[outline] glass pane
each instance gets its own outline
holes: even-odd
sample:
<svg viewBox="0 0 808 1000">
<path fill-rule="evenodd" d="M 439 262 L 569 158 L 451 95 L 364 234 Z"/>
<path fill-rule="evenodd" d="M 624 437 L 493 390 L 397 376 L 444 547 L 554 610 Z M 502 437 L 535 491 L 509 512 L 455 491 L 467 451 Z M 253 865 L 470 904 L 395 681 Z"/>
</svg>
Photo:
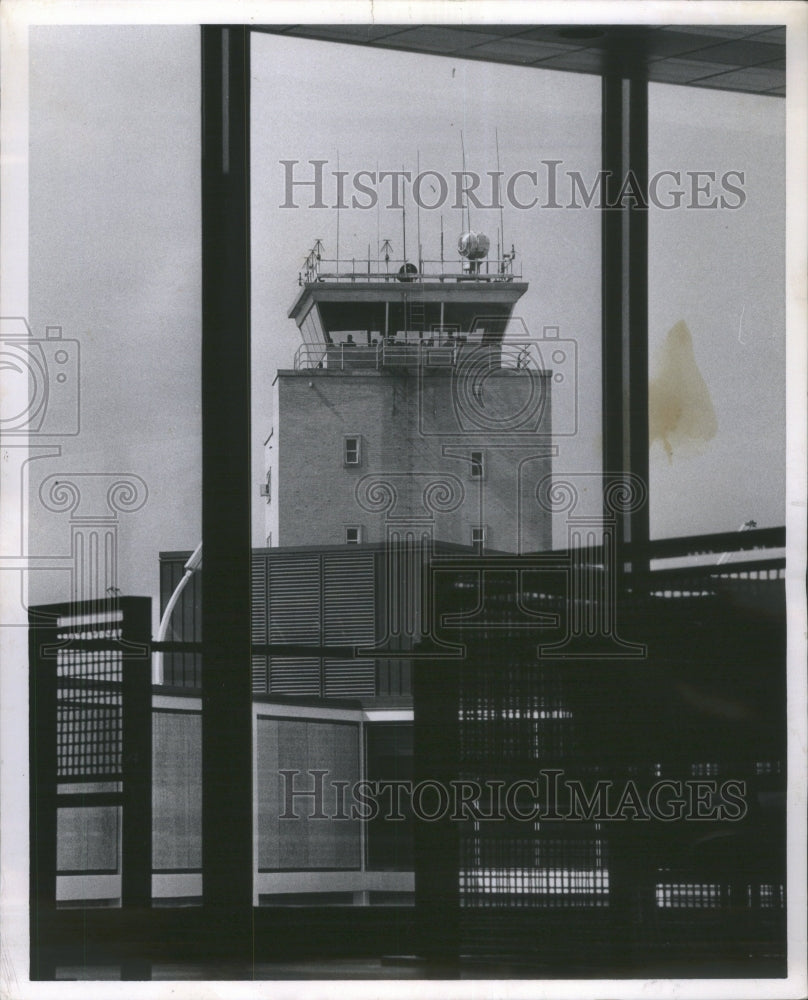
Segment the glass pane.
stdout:
<svg viewBox="0 0 808 1000">
<path fill-rule="evenodd" d="M 277 462 L 281 421 L 292 401 L 275 413 L 289 380 L 275 373 L 351 365 L 354 373 L 375 366 L 387 332 L 396 339 L 385 360 L 404 362 L 404 344 L 422 344 L 433 367 L 452 359 L 434 349 L 455 332 L 467 337 L 466 348 L 487 338 L 502 316 L 502 307 L 481 297 L 461 311 L 422 297 L 416 281 L 406 308 L 389 303 L 386 327 L 383 304 L 359 314 L 298 299 L 310 262 L 323 278 L 330 273 L 369 284 L 376 276 L 394 282 L 405 257 L 429 279 L 444 271 L 454 280 L 462 264 L 457 245 L 463 231 L 485 232 L 491 245 L 479 269 L 492 279 L 500 265 L 527 289 L 511 304 L 503 366 L 534 366 L 550 373 L 551 384 L 517 392 L 509 385 L 513 412 L 489 413 L 490 420 L 479 428 L 478 400 L 468 401 L 455 437 L 460 441 L 476 429 L 480 438 L 513 422 L 525 437 L 533 409 L 542 408 L 542 439 L 555 446 L 552 473 L 600 473 L 600 216 L 596 191 L 600 158 L 600 82 L 597 78 L 257 34 L 252 43 L 253 378 L 254 480 L 261 484 Z M 345 538 L 343 508 L 353 503 L 350 479 L 331 481 L 338 494 L 314 509 L 325 454 L 312 454 L 308 444 L 347 419 L 342 413 L 334 424 L 312 416 L 321 433 L 307 435 L 303 418 L 284 430 L 303 436 L 295 486 L 288 475 L 258 497 L 253 512 L 254 545 L 341 544 Z M 525 502 L 518 518 L 515 499 L 524 483 L 512 482 L 496 438 L 490 440 L 499 474 L 490 476 L 488 544 L 499 551 L 529 551 L 568 544 L 565 518 L 551 520 Z M 380 414 L 372 417 L 362 401 L 355 416 L 373 448 L 382 448 Z M 418 432 L 429 439 L 432 426 L 448 415 L 422 411 Z M 444 535 L 467 546 L 466 513 Z M 469 384 L 484 358 L 470 355 L 462 372 Z M 370 542 L 384 537 L 378 517 L 362 536 Z M 538 473 L 522 447 L 522 480 Z M 470 460 L 468 454 L 441 460 L 447 470 Z M 300 516 L 294 516 L 296 488 L 306 497 Z M 586 505 L 597 490 L 583 488 L 578 499 Z"/>
<path fill-rule="evenodd" d="M 140 821 L 131 789 L 140 783 L 129 763 L 135 752 L 124 729 L 129 710 L 126 677 L 137 671 L 142 735 L 149 734 L 146 714 L 153 706 L 152 744 L 143 741 L 136 754 L 152 753 L 154 786 L 141 789 L 144 808 L 153 795 L 152 866 L 155 905 L 201 900 L 201 755 L 197 663 L 193 653 L 149 658 L 135 653 L 148 639 L 199 639 L 198 601 L 160 622 L 187 558 L 201 538 L 200 348 L 201 344 L 199 27 L 42 27 L 30 30 L 30 313 L 2 330 L 31 360 L 32 419 L 27 482 L 30 529 L 22 550 L 30 556 L 28 606 L 59 605 L 59 634 L 66 644 L 57 662 L 58 821 L 42 835 L 58 837 L 57 905 L 78 906 L 122 905 L 122 871 L 140 860 L 127 853 L 127 825 Z M 171 575 L 171 552 L 178 557 L 180 573 Z M 102 639 L 104 650 L 79 644 Z M 152 696 L 152 674 L 161 685 Z M 169 699 L 165 687 L 180 688 Z M 147 892 L 151 873 L 144 863 Z"/>
<path fill-rule="evenodd" d="M 784 524 L 785 435 L 785 102 L 779 98 L 654 84 L 649 89 L 649 173 L 658 183 L 649 218 L 650 508 L 652 538 L 737 530 L 752 523 L 761 528 Z"/>
<path fill-rule="evenodd" d="M 547 578 L 519 572 L 531 554 L 598 543 L 601 531 L 600 212 L 594 197 L 600 162 L 600 79 L 256 33 L 252 40 L 251 143 L 252 258 L 253 606 L 254 643 L 307 643 L 307 650 L 253 655 L 253 688 L 258 712 L 271 717 L 285 698 L 308 699 L 296 710 L 307 738 L 288 746 L 283 766 L 268 721 L 259 732 L 256 895 L 260 905 L 313 904 L 409 905 L 414 895 L 413 747 L 413 677 L 418 668 L 417 646 L 455 649 L 460 620 L 472 619 L 486 587 L 519 597 L 522 624 L 546 623 Z M 305 820 L 275 821 L 282 787 L 278 767 L 299 770 L 300 788 L 314 788 L 314 770 L 344 782 L 344 802 L 364 819 L 358 870 L 317 873 Z M 312 750 L 310 706 L 363 723 L 362 751 L 353 769 L 333 761 L 334 747 Z M 435 567 L 451 556 L 505 558 L 496 581 L 478 568 L 444 610 L 437 610 Z M 554 507 L 554 484 L 569 481 L 587 528 L 573 536 L 567 510 Z M 442 631 L 443 611 L 453 611 L 458 622 Z M 347 839 L 348 823 L 331 817 Z M 435 808 L 427 790 L 423 807 Z"/>
</svg>

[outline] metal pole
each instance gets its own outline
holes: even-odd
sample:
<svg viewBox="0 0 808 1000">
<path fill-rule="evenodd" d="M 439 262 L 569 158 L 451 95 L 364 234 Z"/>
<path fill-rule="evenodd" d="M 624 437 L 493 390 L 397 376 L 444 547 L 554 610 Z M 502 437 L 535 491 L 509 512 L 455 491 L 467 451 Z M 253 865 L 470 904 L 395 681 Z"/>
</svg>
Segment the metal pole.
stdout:
<svg viewBox="0 0 808 1000">
<path fill-rule="evenodd" d="M 250 956 L 252 901 L 252 731 L 250 620 L 250 429 L 249 66 L 250 36 L 247 26 L 204 25 L 201 29 L 202 115 L 202 480 L 203 492 L 202 517 L 205 569 L 202 603 L 203 840 L 202 845 L 206 948 L 234 957 Z"/>
</svg>

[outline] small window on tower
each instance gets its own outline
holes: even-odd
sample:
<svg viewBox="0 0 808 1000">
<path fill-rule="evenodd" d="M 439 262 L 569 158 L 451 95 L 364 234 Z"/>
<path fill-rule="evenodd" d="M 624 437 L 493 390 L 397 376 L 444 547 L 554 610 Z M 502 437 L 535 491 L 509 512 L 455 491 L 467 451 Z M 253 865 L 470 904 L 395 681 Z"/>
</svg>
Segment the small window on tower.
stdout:
<svg viewBox="0 0 808 1000">
<path fill-rule="evenodd" d="M 362 540 L 362 531 L 361 526 L 347 526 L 345 530 L 345 540 L 346 544 L 360 544 Z"/>
<path fill-rule="evenodd" d="M 485 545 L 485 526 L 478 526 L 476 527 L 472 527 L 471 532 L 471 541 L 473 546 L 479 549 Z"/>
<path fill-rule="evenodd" d="M 471 478 L 482 479 L 484 475 L 483 451 L 471 451 Z"/>
<path fill-rule="evenodd" d="M 265 498 L 267 503 L 271 502 L 271 469 L 267 471 L 265 483 L 260 485 L 260 493 L 261 497 Z"/>
<path fill-rule="evenodd" d="M 344 465 L 357 465 L 361 464 L 361 450 L 359 437 L 346 437 L 344 440 Z"/>
</svg>

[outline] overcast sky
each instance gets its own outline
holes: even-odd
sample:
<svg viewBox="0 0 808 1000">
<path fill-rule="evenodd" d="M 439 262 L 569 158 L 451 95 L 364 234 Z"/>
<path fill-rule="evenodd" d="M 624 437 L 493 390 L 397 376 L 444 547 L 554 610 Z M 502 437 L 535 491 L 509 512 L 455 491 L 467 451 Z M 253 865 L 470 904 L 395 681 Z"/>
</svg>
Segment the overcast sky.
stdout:
<svg viewBox="0 0 808 1000">
<path fill-rule="evenodd" d="M 32 495 L 43 477 L 54 472 L 133 472 L 149 485 L 149 500 L 139 512 L 121 516 L 120 587 L 125 592 L 157 595 L 157 552 L 194 547 L 200 536 L 199 342 L 200 334 L 199 130 L 199 31 L 193 27 L 52 27 L 31 29 L 30 320 L 37 335 L 53 323 L 81 342 L 82 434 L 62 441 L 62 456 L 31 463 Z M 305 208 L 283 211 L 283 159 L 329 161 L 325 171 L 367 169 L 460 170 L 462 129 L 468 169 L 497 170 L 496 131 L 505 175 L 554 159 L 592 179 L 599 166 L 599 79 L 260 35 L 253 39 L 253 423 L 256 545 L 264 541 L 261 444 L 271 425 L 271 384 L 277 367 L 290 367 L 299 336 L 288 315 L 302 258 L 316 237 L 324 240 L 329 257 L 336 248 L 336 212 Z M 684 319 L 692 334 L 693 354 L 716 411 L 718 433 L 701 449 L 668 455 L 656 444 L 652 452 L 652 527 L 656 536 L 734 529 L 750 517 L 762 525 L 784 524 L 784 333 L 783 104 L 782 100 L 655 85 L 652 89 L 651 170 L 739 170 L 745 173 L 746 204 L 739 210 L 654 212 L 651 221 L 650 337 L 652 357 L 673 325 Z M 597 211 L 505 210 L 506 242 L 514 242 L 529 290 L 517 310 L 533 337 L 550 324 L 577 343 L 579 434 L 559 442 L 557 472 L 599 470 L 600 219 Z M 401 212 L 341 211 L 340 255 L 364 257 L 379 235 L 401 252 Z M 47 514 L 33 502 L 31 553 L 56 554 L 70 551 L 66 515 Z M 419 220 L 425 257 L 439 256 L 440 211 L 422 211 Z M 31 582 L 34 600 L 64 600 L 64 580 L 44 573 Z M 461 229 L 460 213 L 447 207 L 442 215 L 448 253 Z M 473 228 L 485 228 L 495 244 L 499 212 L 472 214 Z M 409 250 L 419 221 L 410 203 L 407 218 Z"/>
</svg>

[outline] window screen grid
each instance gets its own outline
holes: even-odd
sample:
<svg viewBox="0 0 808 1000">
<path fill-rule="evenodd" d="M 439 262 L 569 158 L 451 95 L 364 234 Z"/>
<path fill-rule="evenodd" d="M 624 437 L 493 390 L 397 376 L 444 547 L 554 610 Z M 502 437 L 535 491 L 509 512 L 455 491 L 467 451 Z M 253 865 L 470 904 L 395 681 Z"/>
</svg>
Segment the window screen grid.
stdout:
<svg viewBox="0 0 808 1000">
<path fill-rule="evenodd" d="M 67 649 L 58 651 L 56 672 L 60 682 L 57 692 L 57 774 L 59 778 L 117 774 L 121 769 L 121 692 L 117 688 L 122 678 L 122 657 L 118 650 L 93 650 Z M 81 638 L 93 637 L 91 633 L 82 633 Z M 106 635 L 98 635 L 102 638 L 111 638 Z"/>
</svg>

